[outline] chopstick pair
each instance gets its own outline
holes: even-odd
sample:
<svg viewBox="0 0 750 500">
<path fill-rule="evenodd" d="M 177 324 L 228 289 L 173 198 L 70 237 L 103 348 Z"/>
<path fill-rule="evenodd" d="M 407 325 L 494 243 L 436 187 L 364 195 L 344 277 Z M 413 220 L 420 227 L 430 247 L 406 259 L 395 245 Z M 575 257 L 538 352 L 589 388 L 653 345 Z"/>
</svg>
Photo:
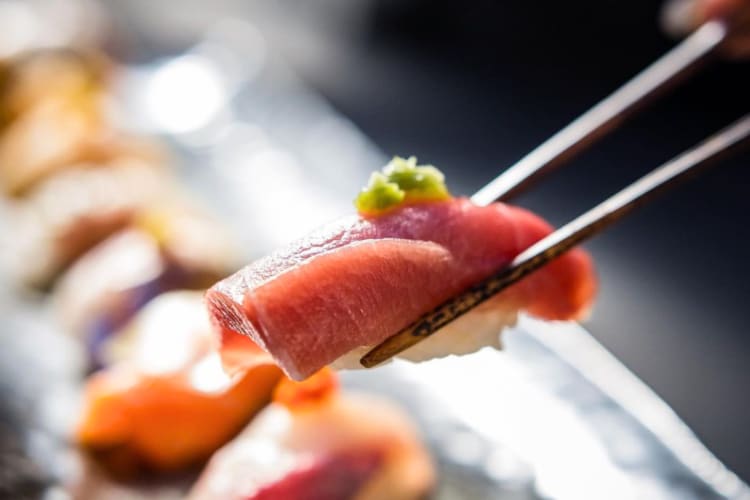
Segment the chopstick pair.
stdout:
<svg viewBox="0 0 750 500">
<path fill-rule="evenodd" d="M 750 142 L 750 114 L 700 144 L 661 166 L 525 250 L 507 266 L 464 292 L 438 306 L 369 351 L 359 362 L 366 368 L 378 365 L 430 336 L 441 328 L 590 237 L 600 232 L 637 207 L 644 204 L 685 177 L 712 163 L 721 156 Z M 711 56 L 728 36 L 727 26 L 717 20 L 704 25 L 675 48 L 542 144 L 472 196 L 472 202 L 481 205 L 487 205 L 497 200 L 506 200 L 527 188 L 543 174 L 559 166 L 612 130 L 627 117 L 632 115 L 646 102 L 679 81 Z"/>
</svg>

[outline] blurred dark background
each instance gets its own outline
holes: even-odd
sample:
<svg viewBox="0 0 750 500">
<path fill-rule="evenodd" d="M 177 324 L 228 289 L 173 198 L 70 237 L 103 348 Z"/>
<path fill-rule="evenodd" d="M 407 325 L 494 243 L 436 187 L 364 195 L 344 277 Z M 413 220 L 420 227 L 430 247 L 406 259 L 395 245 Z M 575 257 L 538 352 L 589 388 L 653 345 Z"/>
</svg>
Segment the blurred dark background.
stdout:
<svg viewBox="0 0 750 500">
<path fill-rule="evenodd" d="M 342 29 L 333 13 L 302 6 L 292 9 L 328 49 L 325 59 L 313 58 L 303 44 L 288 43 L 287 56 L 302 76 L 389 154 L 414 155 L 445 170 L 454 191 L 469 194 L 676 44 L 659 29 L 659 1 L 584 0 L 575 2 L 384 0 L 373 3 L 357 23 Z M 750 399 L 750 344 L 745 307 L 750 299 L 750 231 L 746 222 L 750 201 L 750 156 L 745 152 L 638 212 L 587 245 L 598 261 L 601 278 L 601 299 L 587 327 L 600 341 L 663 397 L 713 451 L 745 480 L 750 480 Z M 517 201 L 557 223 L 562 224 L 652 168 L 750 111 L 750 64 L 719 62 L 681 87 Z"/>
</svg>

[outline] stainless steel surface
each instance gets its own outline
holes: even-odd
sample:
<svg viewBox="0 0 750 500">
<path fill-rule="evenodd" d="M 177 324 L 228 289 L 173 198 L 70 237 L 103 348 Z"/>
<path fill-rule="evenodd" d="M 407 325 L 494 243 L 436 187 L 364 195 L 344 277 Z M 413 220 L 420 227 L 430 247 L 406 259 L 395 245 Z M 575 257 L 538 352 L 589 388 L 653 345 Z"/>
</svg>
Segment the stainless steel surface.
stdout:
<svg viewBox="0 0 750 500">
<path fill-rule="evenodd" d="M 716 20 L 705 24 L 676 47 L 656 61 L 632 79 L 547 140 L 474 194 L 471 199 L 477 204 L 485 205 L 494 201 L 508 199 L 526 188 L 542 174 L 564 163 L 610 131 L 645 104 L 648 99 L 654 97 L 679 81 L 706 59 L 725 39 L 728 32 L 725 25 Z"/>
<path fill-rule="evenodd" d="M 368 372 L 351 372 L 344 380 L 353 380 L 370 389 L 375 388 L 397 398 L 416 415 L 450 477 L 451 469 L 461 465 L 479 475 L 478 484 L 494 477 L 494 457 L 504 456 L 508 462 L 506 474 L 541 498 L 745 498 L 749 493 L 745 485 L 719 463 L 667 405 L 576 324 L 549 324 L 524 317 L 517 328 L 505 334 L 505 351 L 501 354 L 487 348 L 474 356 L 436 360 L 418 366 L 399 361 L 377 370 L 378 377 L 368 376 Z M 498 491 L 509 483 L 497 482 Z"/>
</svg>

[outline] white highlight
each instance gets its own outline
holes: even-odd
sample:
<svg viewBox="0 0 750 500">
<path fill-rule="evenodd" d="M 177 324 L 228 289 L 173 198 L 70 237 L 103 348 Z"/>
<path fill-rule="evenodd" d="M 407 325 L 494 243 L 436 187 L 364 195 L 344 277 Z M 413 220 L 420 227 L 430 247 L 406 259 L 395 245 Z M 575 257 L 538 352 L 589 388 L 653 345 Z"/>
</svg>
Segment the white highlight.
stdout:
<svg viewBox="0 0 750 500">
<path fill-rule="evenodd" d="M 180 134 L 195 131 L 210 124 L 223 108 L 227 97 L 226 89 L 222 78 L 216 66 L 208 59 L 194 55 L 187 55 L 174 59 L 158 68 L 150 78 L 143 96 L 146 112 L 149 119 L 159 129 L 169 133 Z"/>
</svg>

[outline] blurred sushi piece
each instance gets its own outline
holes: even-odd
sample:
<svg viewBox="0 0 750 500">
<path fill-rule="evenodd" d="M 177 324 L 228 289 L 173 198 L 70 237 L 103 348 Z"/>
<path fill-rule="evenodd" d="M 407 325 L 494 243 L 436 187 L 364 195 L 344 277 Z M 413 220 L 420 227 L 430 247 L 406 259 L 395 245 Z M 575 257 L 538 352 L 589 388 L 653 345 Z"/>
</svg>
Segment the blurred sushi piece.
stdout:
<svg viewBox="0 0 750 500">
<path fill-rule="evenodd" d="M 88 250 L 107 237 L 131 224 L 139 212 L 176 192 L 174 181 L 166 168 L 160 164 L 134 157 L 121 156 L 97 168 L 81 165 L 72 166 L 35 186 L 23 199 L 9 203 L 7 207 L 7 219 L 15 237 L 4 243 L 4 255 L 9 272 L 19 281 L 32 287 L 47 288 L 63 270 Z"/>
<path fill-rule="evenodd" d="M 214 455 L 188 497 L 192 500 L 266 500 L 297 499 L 318 500 L 414 499 L 425 498 L 433 488 L 436 473 L 429 455 L 419 440 L 416 429 L 404 413 L 390 402 L 371 396 L 342 393 L 338 390 L 334 373 L 325 369 L 300 384 L 284 379 L 276 389 L 273 403 L 257 416 L 241 435 Z"/>
<path fill-rule="evenodd" d="M 22 196 L 39 182 L 59 171 L 76 165 L 102 166 L 125 151 L 129 154 L 155 154 L 139 144 L 125 138 L 115 129 L 106 86 L 115 67 L 105 56 L 93 51 L 57 49 L 28 53 L 6 64 L 0 83 L 0 124 L 2 132 L 0 136 L 0 187 L 9 196 Z"/>
<path fill-rule="evenodd" d="M 61 277 L 53 293 L 54 304 L 63 325 L 67 331 L 84 340 L 94 366 L 105 366 L 108 362 L 103 355 L 103 348 L 113 335 L 143 306 L 154 297 L 166 291 L 178 289 L 203 289 L 235 266 L 234 246 L 217 221 L 193 204 L 181 200 L 152 207 L 137 215 L 133 223 L 104 240 L 76 261 Z"/>
<path fill-rule="evenodd" d="M 3 62 L 0 77 L 0 190 L 10 197 L 2 207 L 15 238 L 3 245 L 4 256 L 12 275 L 24 284 L 40 288 L 47 288 L 61 271 L 99 241 L 128 225 L 137 212 L 176 189 L 162 149 L 152 141 L 122 133 L 116 125 L 107 89 L 116 66 L 98 51 L 80 49 L 43 49 L 22 54 Z"/>
<path fill-rule="evenodd" d="M 85 105 L 96 104 L 96 109 L 89 108 L 88 111 L 103 110 L 106 88 L 116 70 L 115 63 L 99 52 L 90 49 L 57 48 L 32 50 L 3 61 L 0 76 L 0 94 L 2 98 L 0 108 L 3 125 L 7 125 L 38 105 L 46 102 L 61 101 Z"/>
<path fill-rule="evenodd" d="M 112 345 L 110 355 L 118 360 L 114 365 L 91 376 L 86 384 L 84 408 L 76 434 L 77 442 L 109 472 L 119 478 L 133 477 L 145 471 L 156 472 L 174 471 L 200 463 L 239 432 L 253 415 L 269 402 L 273 389 L 281 375 L 280 370 L 271 364 L 263 365 L 230 379 L 222 370 L 219 358 L 212 346 L 210 327 L 200 292 L 179 291 L 158 296 L 140 312 L 116 346 Z"/>
</svg>

